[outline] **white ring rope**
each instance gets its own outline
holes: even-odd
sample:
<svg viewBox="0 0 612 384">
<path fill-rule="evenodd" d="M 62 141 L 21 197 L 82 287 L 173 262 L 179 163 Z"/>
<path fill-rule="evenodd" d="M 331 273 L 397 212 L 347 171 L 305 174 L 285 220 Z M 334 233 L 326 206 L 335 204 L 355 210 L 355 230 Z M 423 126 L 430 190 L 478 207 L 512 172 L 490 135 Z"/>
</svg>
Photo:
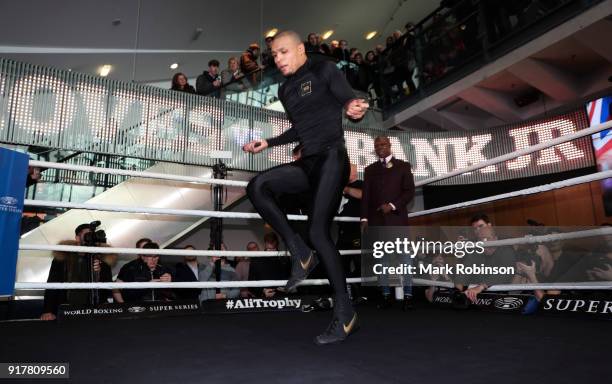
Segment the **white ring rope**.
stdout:
<svg viewBox="0 0 612 384">
<path fill-rule="evenodd" d="M 416 217 L 440 212 L 452 210 L 499 200 L 539 193 L 581 184 L 604 179 L 612 177 L 612 170 L 600 172 L 592 174 L 564 180 L 516 191 L 501 194 L 478 199 L 430 209 L 411 213 L 408 214 L 409 217 Z"/>
<path fill-rule="evenodd" d="M 115 289 L 138 289 L 181 288 L 236 288 L 259 287 L 278 287 L 285 286 L 288 280 L 259 280 L 257 281 L 234 281 L 190 282 L 131 282 L 109 283 L 57 283 L 35 282 L 15 282 L 15 289 Z M 328 279 L 309 279 L 304 281 L 299 285 L 329 285 Z M 361 278 L 348 278 L 346 283 L 358 283 L 364 280 Z"/>
<path fill-rule="evenodd" d="M 195 183 L 214 184 L 229 186 L 244 187 L 248 186 L 248 182 L 243 181 L 207 178 L 188 176 L 172 175 L 160 173 L 140 171 L 124 170 L 91 166 L 76 165 L 70 164 L 49 162 L 30 160 L 28 165 L 35 167 L 59 169 L 75 171 L 79 171 L 136 177 L 158 179 L 174 181 Z"/>
<path fill-rule="evenodd" d="M 483 247 L 494 247 L 527 244 L 539 244 L 549 242 L 586 238 L 592 237 L 612 235 L 612 227 L 601 227 L 599 228 L 570 232 L 558 233 L 534 236 L 528 236 L 517 238 L 487 241 L 483 243 Z"/>
<path fill-rule="evenodd" d="M 132 282 L 110 283 L 58 283 L 36 282 L 15 282 L 15 289 L 20 290 L 65 289 L 129 289 L 194 288 L 202 288 L 206 289 L 217 288 L 282 287 L 288 280 L 260 280 L 258 281 L 182 282 Z M 487 291 L 491 292 L 502 291 L 517 291 L 541 289 L 546 290 L 585 290 L 612 289 L 612 281 L 596 282 L 549 283 L 527 284 L 501 284 L 488 287 Z M 413 285 L 428 286 L 434 286 L 446 288 L 454 288 L 454 283 L 417 278 L 412 279 Z M 299 286 L 320 285 L 328 285 L 329 281 L 325 279 L 310 279 L 302 281 Z M 377 278 L 347 278 L 345 282 L 352 283 L 375 282 Z"/>
<path fill-rule="evenodd" d="M 262 257 L 289 256 L 288 252 L 284 251 L 233 251 L 211 250 L 186 250 L 164 249 L 123 248 L 101 247 L 93 247 L 66 245 L 30 244 L 20 244 L 18 249 L 22 250 L 45 251 L 54 251 L 88 253 L 115 254 L 140 254 L 163 255 L 202 256 L 251 257 Z M 538 244 L 563 240 L 586 238 L 591 237 L 612 235 L 612 227 L 603 227 L 593 229 L 570 232 L 533 236 L 528 236 L 498 240 L 494 240 L 483 242 L 482 247 L 495 247 L 525 244 Z M 355 255 L 362 254 L 363 250 L 340 250 L 340 255 Z"/>
<path fill-rule="evenodd" d="M 120 205 L 85 203 L 62 202 L 39 200 L 32 200 L 28 199 L 24 201 L 24 206 L 50 207 L 93 210 L 145 214 L 176 215 L 183 216 L 206 217 L 244 219 L 261 219 L 260 215 L 256 213 L 236 212 L 221 211 L 199 210 L 172 209 L 166 208 L 138 207 Z M 346 222 L 359 222 L 360 219 L 356 217 L 336 216 L 333 221 Z M 287 215 L 288 220 L 301 221 L 309 220 L 307 215 L 292 215 Z"/>
<path fill-rule="evenodd" d="M 247 257 L 264 257 L 289 256 L 288 251 L 249 251 L 245 250 L 241 251 L 203 250 L 165 249 L 120 248 L 106 247 L 93 247 L 66 245 L 28 244 L 19 244 L 19 250 L 46 251 L 75 252 L 81 253 L 112 254 L 137 254 L 157 255 L 204 256 Z M 361 254 L 361 250 L 340 250 L 340 255 L 356 255 Z"/>
<path fill-rule="evenodd" d="M 571 282 L 549 283 L 538 283 L 516 284 L 500 284 L 489 286 L 485 292 L 514 291 L 548 290 L 587 290 L 608 289 L 612 289 L 612 281 L 598 281 L 596 282 Z M 415 285 L 426 286 L 432 286 L 444 288 L 454 288 L 455 284 L 452 282 L 417 278 L 411 279 Z M 471 284 L 469 287 L 477 286 L 475 284 Z"/>
<path fill-rule="evenodd" d="M 261 219 L 260 215 L 256 213 L 230 212 L 220 211 L 174 209 L 143 207 L 132 207 L 119 205 L 103 204 L 62 202 L 39 200 L 34 200 L 26 199 L 23 204 L 27 206 L 81 209 L 145 214 L 160 214 L 202 217 L 236 218 L 249 219 Z M 608 170 L 574 178 L 542 185 L 525 189 L 454 204 L 421 211 L 409 213 L 407 217 L 417 217 L 425 215 L 458 209 L 489 202 L 544 192 L 590 182 L 604 179 L 612 177 L 612 170 Z M 344 222 L 359 222 L 359 217 L 336 216 L 333 221 Z M 305 215 L 287 215 L 289 220 L 300 221 L 306 221 L 309 217 Z"/>
<path fill-rule="evenodd" d="M 513 152 L 500 156 L 438 176 L 416 182 L 415 185 L 419 186 L 431 183 L 496 164 L 551 147 L 586 136 L 591 135 L 606 129 L 612 128 L 612 120 L 601 124 L 566 135 Z M 194 177 L 188 176 L 170 175 L 159 173 L 138 171 L 122 170 L 89 166 L 67 164 L 30 160 L 30 166 L 48 168 L 92 172 L 148 178 L 198 183 L 218 184 L 221 185 L 245 187 L 249 182 L 230 180 Z"/>
<path fill-rule="evenodd" d="M 419 186 L 436 182 L 448 178 L 483 168 L 535 152 L 586 136 L 591 135 L 606 129 L 612 128 L 612 120 L 605 123 L 596 125 L 595 126 L 577 131 L 571 134 L 561 136 L 557 138 L 550 140 L 516 151 L 503 155 L 466 167 L 441 175 L 416 182 L 414 186 Z"/>
</svg>

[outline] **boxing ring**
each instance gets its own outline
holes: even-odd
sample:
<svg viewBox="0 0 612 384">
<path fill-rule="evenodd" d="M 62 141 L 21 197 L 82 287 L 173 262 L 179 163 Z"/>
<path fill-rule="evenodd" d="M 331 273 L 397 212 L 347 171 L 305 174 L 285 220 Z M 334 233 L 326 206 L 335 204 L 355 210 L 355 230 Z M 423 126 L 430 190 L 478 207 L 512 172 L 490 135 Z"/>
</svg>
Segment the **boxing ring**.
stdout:
<svg viewBox="0 0 612 384">
<path fill-rule="evenodd" d="M 363 329 L 342 344 L 323 348 L 314 346 L 310 338 L 328 323 L 329 312 L 303 312 L 263 313 L 248 315 L 205 315 L 149 319 L 135 321 L 113 320 L 98 322 L 6 322 L 0 328 L 4 344 L 2 361 L 37 361 L 71 362 L 71 377 L 76 382 L 108 382 L 108 377 L 114 377 L 113 382 L 131 381 L 190 382 L 344 382 L 417 383 L 451 380 L 462 382 L 483 382 L 492 380 L 511 383 L 530 381 L 561 383 L 607 377 L 607 352 L 612 339 L 609 322 L 590 318 L 530 317 L 472 311 L 452 311 L 429 307 L 406 313 L 391 310 L 381 311 L 367 305 L 358 308 Z M 214 288 L 237 288 L 283 286 L 286 280 L 257 281 L 112 283 L 53 283 L 16 281 L 15 290 L 70 289 Z M 171 209 L 114 205 L 26 200 L 25 206 L 77 209 L 159 215 L 261 219 L 253 213 Z M 612 177 L 612 171 L 605 171 L 553 183 L 409 214 L 413 217 L 459 209 L 484 203 L 544 192 Z M 35 161 L 30 161 L 31 166 L 175 181 L 245 187 L 247 182 L 182 176 Z M 612 128 L 612 121 L 416 183 L 420 186 L 479 169 Z M 490 241 L 484 247 L 521 244 L 541 244 L 560 240 L 612 235 L 612 226 L 582 231 Z M 184 256 L 269 257 L 287 256 L 287 252 L 147 249 L 146 254 Z M 494 285 L 486 291 L 549 289 L 568 290 L 611 290 L 612 281 L 575 283 Z M 143 254 L 143 249 L 21 244 L 19 250 L 130 254 Z M 452 284 L 415 278 L 415 284 L 448 287 Z M 327 279 L 307 279 L 300 285 L 326 285 Z M 335 221 L 357 222 L 360 218 L 336 216 Z M 362 250 L 339 250 L 342 255 L 360 254 Z M 290 220 L 307 220 L 307 216 L 287 215 Z M 347 283 L 363 282 L 363 278 L 348 278 Z"/>
</svg>

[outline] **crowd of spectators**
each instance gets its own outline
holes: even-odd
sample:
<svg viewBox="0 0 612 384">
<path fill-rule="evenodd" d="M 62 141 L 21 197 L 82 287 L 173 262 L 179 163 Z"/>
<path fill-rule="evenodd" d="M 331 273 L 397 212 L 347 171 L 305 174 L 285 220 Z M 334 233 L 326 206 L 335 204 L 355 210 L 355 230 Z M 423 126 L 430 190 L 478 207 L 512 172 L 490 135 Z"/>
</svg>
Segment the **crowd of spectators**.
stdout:
<svg viewBox="0 0 612 384">
<path fill-rule="evenodd" d="M 418 262 L 439 267 L 446 265 L 454 266 L 458 264 L 471 265 L 482 265 L 490 267 L 511 267 L 514 272 L 509 274 L 455 275 L 440 273 L 435 273 L 422 277 L 432 281 L 451 283 L 455 291 L 464 294 L 467 303 L 477 301 L 479 295 L 492 285 L 502 284 L 575 283 L 599 281 L 612 281 L 612 236 L 596 239 L 561 240 L 537 244 L 523 244 L 510 246 L 486 247 L 484 254 L 468 255 L 461 259 L 439 254 L 422 257 Z M 534 220 L 528 220 L 530 227 L 510 227 L 500 230 L 494 226 L 490 218 L 486 214 L 482 213 L 473 217 L 470 222 L 472 232 L 457 237 L 456 241 L 474 240 L 483 242 L 527 236 L 562 234 L 562 229 L 554 227 L 545 227 L 541 224 L 534 225 Z M 524 292 L 532 295 L 523 310 L 523 314 L 530 314 L 536 311 L 543 296 L 559 295 L 561 290 L 536 290 Z M 425 290 L 426 299 L 432 302 L 435 292 L 441 290 L 450 290 L 435 284 Z M 611 226 L 605 222 L 602 226 Z M 440 268 L 435 271 L 445 270 Z"/>
<path fill-rule="evenodd" d="M 347 39 L 331 40 L 328 45 L 318 33 L 309 33 L 304 42 L 307 54 L 314 59 L 334 60 L 344 73 L 354 89 L 368 95 L 380 108 L 387 106 L 404 97 L 414 94 L 419 87 L 432 83 L 482 51 L 484 46 L 493 44 L 508 36 L 510 32 L 530 23 L 566 2 L 568 0 L 551 0 L 546 2 L 526 0 L 503 4 L 489 0 L 442 0 L 438 9 L 417 24 L 410 22 L 406 23 L 403 29 L 394 31 L 386 37 L 384 45 L 379 44 L 364 52 L 349 46 Z M 198 94 L 222 98 L 223 90 L 231 94 L 259 84 L 276 68 L 270 49 L 271 37 L 266 37 L 266 48 L 262 51 L 257 43 L 250 44 L 239 58 L 231 57 L 226 71 L 234 76 L 219 76 L 219 61 L 211 60 L 208 69 L 198 76 L 196 90 Z M 171 88 L 193 93 L 193 87 L 188 85 L 184 74 L 177 74 Z M 184 77 L 186 85 L 175 85 L 181 82 Z"/>
</svg>

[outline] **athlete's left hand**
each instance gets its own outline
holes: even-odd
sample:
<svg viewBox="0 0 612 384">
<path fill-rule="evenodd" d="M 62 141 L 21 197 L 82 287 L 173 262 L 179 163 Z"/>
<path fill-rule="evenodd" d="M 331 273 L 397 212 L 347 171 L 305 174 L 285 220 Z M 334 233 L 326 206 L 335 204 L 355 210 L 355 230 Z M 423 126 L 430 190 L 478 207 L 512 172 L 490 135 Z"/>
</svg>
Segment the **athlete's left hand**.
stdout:
<svg viewBox="0 0 612 384">
<path fill-rule="evenodd" d="M 369 107 L 369 105 L 367 101 L 363 99 L 353 99 L 347 103 L 345 108 L 347 117 L 351 119 L 357 120 L 362 118 L 366 112 Z"/>
</svg>

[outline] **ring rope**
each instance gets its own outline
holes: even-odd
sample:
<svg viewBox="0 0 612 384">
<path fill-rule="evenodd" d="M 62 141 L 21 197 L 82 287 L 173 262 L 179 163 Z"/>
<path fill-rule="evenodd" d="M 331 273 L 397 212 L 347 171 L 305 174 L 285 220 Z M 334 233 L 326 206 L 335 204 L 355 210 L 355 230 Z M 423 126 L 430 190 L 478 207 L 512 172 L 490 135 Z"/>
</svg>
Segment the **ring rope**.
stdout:
<svg viewBox="0 0 612 384">
<path fill-rule="evenodd" d="M 265 257 L 288 256 L 287 251 L 249 251 L 245 250 L 241 251 L 203 250 L 165 249 L 157 249 L 127 248 L 99 247 L 94 247 L 67 245 L 29 244 L 19 244 L 19 250 L 44 251 L 53 251 L 68 252 L 106 254 L 133 254 L 137 255 L 145 253 L 148 255 L 163 255 L 168 256 L 172 255 L 183 256 L 209 256 L 242 257 Z M 340 250 L 340 255 L 357 255 L 361 254 L 361 250 Z"/>
<path fill-rule="evenodd" d="M 29 165 L 33 167 L 49 168 L 76 171 L 80 171 L 118 175 L 174 181 L 195 183 L 212 184 L 241 187 L 246 187 L 249 182 L 243 181 L 208 178 L 189 176 L 171 175 L 167 174 L 143 171 L 137 171 L 89 166 L 50 162 L 30 160 Z"/>
<path fill-rule="evenodd" d="M 140 254 L 144 253 L 154 255 L 208 256 L 247 257 L 260 257 L 289 256 L 288 252 L 284 251 L 233 251 L 211 250 L 186 250 L 164 249 L 148 249 L 144 251 L 140 248 L 89 247 L 85 246 L 61 245 L 35 244 L 19 244 L 19 250 L 78 252 L 80 253 L 129 254 Z M 602 227 L 593 229 L 577 231 L 533 236 L 532 235 L 521 237 L 498 240 L 486 241 L 482 243 L 482 247 L 495 247 L 528 244 L 538 244 L 563 240 L 612 235 L 612 227 Z M 340 250 L 340 255 L 355 255 L 363 253 L 363 250 Z"/>
<path fill-rule="evenodd" d="M 432 183 L 455 176 L 465 173 L 473 171 L 510 160 L 521 156 L 529 154 L 570 141 L 586 136 L 594 134 L 606 129 L 612 128 L 612 119 L 610 121 L 577 131 L 571 134 L 561 136 L 557 138 L 550 140 L 519 150 L 503 155 L 466 167 L 437 176 L 416 182 L 414 186 L 419 186 Z"/>
<path fill-rule="evenodd" d="M 437 176 L 416 182 L 414 186 L 419 186 L 436 182 L 441 180 L 496 164 L 567 142 L 586 136 L 591 135 L 606 129 L 612 128 L 612 120 L 601 124 L 600 124 L 566 135 L 516 151 L 503 155 L 466 167 Z M 230 186 L 245 187 L 249 182 L 243 181 L 172 175 L 142 171 L 123 170 L 90 166 L 77 165 L 30 160 L 30 166 L 48 168 L 102 173 L 167 180 L 199 183 L 216 184 Z"/>
<path fill-rule="evenodd" d="M 415 217 L 452 210 L 499 200 L 539 193 L 567 187 L 590 182 L 604 179 L 612 177 L 612 170 L 608 170 L 588 175 L 573 178 L 520 190 L 496 195 L 478 199 L 463 202 L 411 213 L 408 214 L 408 217 Z"/>
<path fill-rule="evenodd" d="M 23 204 L 28 206 L 95 210 L 117 212 L 145 214 L 160 214 L 202 217 L 234 218 L 249 219 L 261 219 L 260 215 L 256 213 L 234 212 L 199 210 L 170 209 L 166 208 L 136 207 L 131 207 L 119 205 L 86 203 L 59 202 L 53 201 L 26 199 Z M 409 213 L 407 217 L 417 217 L 430 214 L 453 210 L 494 201 L 545 192 L 553 190 L 590 182 L 612 177 L 612 169 L 588 175 L 573 178 L 520 190 L 487 197 L 444 206 L 416 212 Z M 359 222 L 359 217 L 338 216 L 333 219 L 339 222 Z M 300 221 L 306 221 L 309 217 L 305 215 L 287 215 L 289 220 Z"/>
<path fill-rule="evenodd" d="M 229 218 L 238 219 L 262 219 L 258 213 L 218 211 L 202 210 L 192 210 L 146 207 L 136 207 L 120 205 L 89 203 L 83 203 L 61 202 L 42 200 L 33 200 L 27 199 L 23 202 L 25 206 L 64 208 L 93 210 L 143 214 L 158 214 L 201 217 Z M 359 217 L 336 216 L 333 221 L 346 222 L 359 222 Z M 288 220 L 299 221 L 304 221 L 308 220 L 308 216 L 304 215 L 292 215 L 287 215 Z"/>
<path fill-rule="evenodd" d="M 150 289 L 173 288 L 183 289 L 190 288 L 237 288 L 260 287 L 277 287 L 284 286 L 288 280 L 260 280 L 258 281 L 192 282 L 132 282 L 110 283 L 58 283 L 36 282 L 15 282 L 15 289 L 22 290 L 65 289 Z M 501 284 L 488 287 L 486 291 L 492 292 L 503 291 L 517 291 L 541 289 L 546 290 L 587 290 L 612 289 L 612 281 L 596 282 L 549 283 L 527 284 Z M 428 286 L 434 286 L 446 288 L 454 288 L 454 283 L 418 278 L 411 279 L 415 285 Z M 299 286 L 316 285 L 328 285 L 329 281 L 325 279 L 310 279 L 302 281 Z M 347 278 L 345 282 L 352 283 L 375 282 L 376 278 Z"/>
</svg>

